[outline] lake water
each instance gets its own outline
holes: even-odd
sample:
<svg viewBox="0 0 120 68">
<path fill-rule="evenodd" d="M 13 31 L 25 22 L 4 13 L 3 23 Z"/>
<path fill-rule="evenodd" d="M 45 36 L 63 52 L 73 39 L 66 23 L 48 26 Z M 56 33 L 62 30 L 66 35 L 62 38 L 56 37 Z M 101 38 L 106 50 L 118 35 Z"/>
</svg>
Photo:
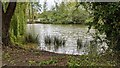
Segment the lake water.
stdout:
<svg viewBox="0 0 120 68">
<path fill-rule="evenodd" d="M 69 25 L 51 24 L 28 24 L 27 27 L 27 33 L 30 33 L 36 35 L 34 36 L 38 36 L 39 42 L 39 49 L 42 50 L 48 51 L 51 52 L 59 53 L 70 54 L 77 55 L 88 54 L 89 50 L 90 51 L 90 45 L 91 45 L 90 43 L 92 39 L 93 41 L 93 37 L 90 35 L 96 32 L 94 31 L 96 30 L 92 29 L 90 31 L 90 33 L 87 33 L 88 29 L 87 26 L 79 25 L 78 24 L 72 25 L 71 24 Z M 48 45 L 46 47 L 46 43 L 45 40 L 47 36 L 49 40 L 50 37 L 52 41 L 54 38 L 54 42 L 55 41 L 54 37 L 58 37 L 56 38 L 64 40 L 64 44 L 65 42 L 64 46 L 60 46 L 56 48 L 58 49 L 56 49 L 54 44 L 52 44 L 52 42 Z M 102 46 L 104 46 L 107 44 L 103 43 L 101 44 L 96 44 L 92 47 L 95 49 L 91 49 L 92 50 L 97 49 L 95 50 L 100 51 L 103 50 L 99 48 Z M 80 41 L 82 46 L 78 49 L 78 39 L 82 40 Z"/>
</svg>

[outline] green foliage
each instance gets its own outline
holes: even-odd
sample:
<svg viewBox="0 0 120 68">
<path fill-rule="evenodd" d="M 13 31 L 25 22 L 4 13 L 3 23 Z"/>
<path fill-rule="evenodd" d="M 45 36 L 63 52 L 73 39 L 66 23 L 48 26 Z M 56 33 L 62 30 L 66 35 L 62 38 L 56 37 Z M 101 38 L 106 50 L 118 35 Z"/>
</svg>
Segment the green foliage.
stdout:
<svg viewBox="0 0 120 68">
<path fill-rule="evenodd" d="M 30 41 L 34 42 L 36 39 L 33 39 L 32 36 L 28 35 L 29 36 L 25 35 L 26 29 L 27 19 L 30 19 L 28 18 L 33 19 L 34 17 L 34 15 L 36 15 L 35 13 L 39 10 L 35 7 L 38 6 L 36 7 L 40 6 L 39 7 L 41 6 L 37 3 L 29 2 L 31 3 L 23 2 L 17 2 L 17 3 L 14 15 L 12 17 L 10 25 L 10 31 L 9 29 L 10 35 L 10 39 L 12 43 L 20 45 L 24 43 L 26 40 L 27 42 Z M 5 13 L 8 6 L 8 2 L 4 2 L 2 3 L 3 7 Z M 28 38 L 30 39 L 32 40 L 28 40 Z M 39 9 L 40 11 L 40 8 Z M 33 13 L 34 11 L 34 14 Z"/>
<path fill-rule="evenodd" d="M 40 3 L 39 5 L 39 2 L 29 2 L 27 8 L 27 12 L 26 10 L 27 14 L 26 12 L 27 16 L 27 22 L 32 23 L 34 23 L 34 20 L 38 19 L 38 12 L 40 12 L 42 7 Z"/>
<path fill-rule="evenodd" d="M 69 56 L 71 57 L 69 57 L 68 66 L 71 68 L 75 68 L 81 66 L 114 66 L 115 64 L 115 62 L 113 61 L 111 61 L 101 57 L 102 56 L 97 55 L 93 56 L 94 55 L 82 55 L 78 57 Z"/>
<path fill-rule="evenodd" d="M 13 17 L 12 18 L 10 26 L 10 38 L 13 43 L 18 43 L 16 44 L 22 43 L 24 38 L 26 27 L 26 19 L 27 21 L 26 15 L 26 11 L 27 3 L 17 3 L 17 6 Z"/>
<path fill-rule="evenodd" d="M 57 24 L 55 23 L 69 24 L 73 24 L 78 23 L 79 24 L 83 24 L 88 16 L 88 13 L 84 10 L 82 6 L 81 6 L 77 8 L 75 7 L 79 4 L 76 2 L 63 2 L 58 5 L 56 2 L 55 5 L 57 6 L 53 7 L 52 8 L 52 9 L 47 11 L 43 11 L 39 16 L 41 18 L 42 18 L 44 19 L 40 21 L 43 23 L 45 22 L 46 23 L 53 23 Z"/>
<path fill-rule="evenodd" d="M 8 2 L 2 2 L 3 10 L 5 13 L 8 6 Z"/>
<path fill-rule="evenodd" d="M 4 59 L 9 59 L 11 57 L 9 53 L 4 53 L 3 56 Z"/>
<path fill-rule="evenodd" d="M 39 65 L 46 65 L 53 64 L 57 63 L 57 60 L 50 59 L 52 60 L 48 60 L 40 62 Z"/>
<path fill-rule="evenodd" d="M 39 62 L 40 61 L 29 60 L 28 63 L 30 65 L 37 65 L 41 66 L 53 64 L 57 63 L 57 60 L 50 59 L 50 60 L 41 61 Z"/>
<path fill-rule="evenodd" d="M 29 63 L 27 64 L 31 65 L 36 64 L 36 61 L 32 60 L 31 60 L 27 62 Z"/>
<path fill-rule="evenodd" d="M 119 47 L 120 43 L 120 16 L 119 18 L 120 14 L 120 2 L 108 3 L 109 2 L 105 3 L 97 2 L 99 3 L 82 3 L 86 9 L 90 14 L 91 15 L 89 20 L 87 20 L 88 22 L 89 28 L 93 27 L 92 26 L 99 31 L 97 33 L 104 34 L 106 35 L 106 39 L 110 42 L 107 42 L 109 47 L 110 48 L 114 50 L 115 51 L 120 51 L 120 45 Z"/>
</svg>

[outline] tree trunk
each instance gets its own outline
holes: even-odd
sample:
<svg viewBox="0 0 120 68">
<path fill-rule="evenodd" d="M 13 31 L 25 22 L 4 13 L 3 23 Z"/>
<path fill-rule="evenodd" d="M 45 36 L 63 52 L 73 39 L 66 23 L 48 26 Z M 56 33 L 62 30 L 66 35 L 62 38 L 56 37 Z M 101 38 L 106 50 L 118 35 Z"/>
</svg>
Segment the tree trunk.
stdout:
<svg viewBox="0 0 120 68">
<path fill-rule="evenodd" d="M 3 45 L 8 46 L 10 43 L 11 45 L 10 38 L 9 30 L 10 28 L 10 24 L 12 17 L 14 14 L 14 13 L 16 6 L 16 2 L 9 2 L 8 9 L 7 7 L 6 13 L 4 13 L 3 8 L 2 6 L 2 39 Z"/>
</svg>

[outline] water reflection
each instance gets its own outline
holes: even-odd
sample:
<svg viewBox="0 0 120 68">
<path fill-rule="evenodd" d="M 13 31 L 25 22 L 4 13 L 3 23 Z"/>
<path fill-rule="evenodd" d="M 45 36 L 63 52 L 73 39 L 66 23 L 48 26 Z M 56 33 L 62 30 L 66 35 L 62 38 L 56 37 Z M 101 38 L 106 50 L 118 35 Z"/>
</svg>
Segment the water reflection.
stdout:
<svg viewBox="0 0 120 68">
<path fill-rule="evenodd" d="M 39 34 L 39 45 L 41 50 L 44 50 L 57 53 L 73 54 L 75 55 L 88 54 L 89 52 L 96 49 L 96 50 L 97 52 L 101 50 L 100 48 L 101 46 L 105 46 L 107 44 L 101 44 L 93 42 L 94 40 L 94 38 L 90 35 L 96 31 L 92 30 L 94 29 L 90 30 L 90 33 L 87 33 L 88 30 L 86 26 L 76 25 L 61 25 L 45 24 L 33 24 L 31 25 L 33 25 L 35 30 L 34 31 L 35 34 Z M 30 29 L 30 25 L 32 24 L 29 24 L 26 26 L 28 26 L 27 31 L 30 33 L 32 33 Z M 94 47 L 95 49 L 93 49 Z"/>
</svg>

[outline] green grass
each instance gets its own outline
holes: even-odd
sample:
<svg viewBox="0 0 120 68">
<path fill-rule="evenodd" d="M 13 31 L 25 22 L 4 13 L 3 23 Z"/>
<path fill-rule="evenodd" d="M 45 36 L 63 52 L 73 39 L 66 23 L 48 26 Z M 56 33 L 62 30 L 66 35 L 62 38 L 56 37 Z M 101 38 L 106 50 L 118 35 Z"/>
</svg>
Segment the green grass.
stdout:
<svg viewBox="0 0 120 68">
<path fill-rule="evenodd" d="M 73 56 L 71 56 L 69 57 L 68 66 L 74 68 L 78 67 L 79 66 L 115 66 L 116 62 L 111 60 L 112 59 L 108 59 L 103 57 L 99 55 L 93 55 L 95 56 L 91 55 L 82 55 L 78 57 L 77 58 Z M 110 56 L 109 55 L 109 57 L 110 57 Z"/>
<path fill-rule="evenodd" d="M 46 60 L 42 61 L 38 62 L 40 61 L 29 60 L 28 63 L 30 65 L 36 65 L 41 66 L 53 64 L 57 63 L 57 60 L 51 59 L 50 60 Z"/>
<path fill-rule="evenodd" d="M 43 61 L 39 63 L 40 67 L 42 65 L 48 65 L 57 63 L 57 60 L 50 59 L 50 60 Z"/>
</svg>

